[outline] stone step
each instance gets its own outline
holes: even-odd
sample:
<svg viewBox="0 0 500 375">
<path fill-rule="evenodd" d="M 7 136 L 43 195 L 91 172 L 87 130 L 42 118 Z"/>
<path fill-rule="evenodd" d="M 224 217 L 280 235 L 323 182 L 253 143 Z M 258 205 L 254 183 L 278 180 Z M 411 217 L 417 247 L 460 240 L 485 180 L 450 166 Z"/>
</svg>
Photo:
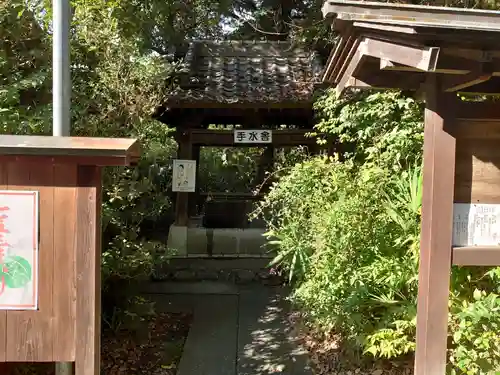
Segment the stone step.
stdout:
<svg viewBox="0 0 500 375">
<path fill-rule="evenodd" d="M 157 268 L 154 273 L 153 278 L 154 281 L 177 281 L 181 282 L 204 281 L 217 281 L 241 284 L 256 282 L 268 285 L 277 285 L 282 283 L 281 277 L 268 267 L 271 260 L 268 258 L 251 258 L 247 259 L 237 258 L 220 258 L 216 259 L 198 258 L 174 258 L 167 263 Z"/>
</svg>

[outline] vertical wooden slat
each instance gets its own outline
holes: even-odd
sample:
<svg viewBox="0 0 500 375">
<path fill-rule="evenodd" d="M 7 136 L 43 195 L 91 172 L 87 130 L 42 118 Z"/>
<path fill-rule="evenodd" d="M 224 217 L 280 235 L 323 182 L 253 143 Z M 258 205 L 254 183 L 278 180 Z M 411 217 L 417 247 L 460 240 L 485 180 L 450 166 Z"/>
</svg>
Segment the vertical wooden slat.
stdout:
<svg viewBox="0 0 500 375">
<path fill-rule="evenodd" d="M 77 274 L 76 349 L 75 375 L 98 375 L 100 371 L 100 300 L 101 230 L 101 179 L 100 168 L 88 166 L 78 168 L 77 215 L 76 270 Z"/>
<path fill-rule="evenodd" d="M 176 224 L 179 226 L 187 226 L 189 219 L 189 203 L 190 193 L 186 192 L 177 192 L 176 211 Z M 193 148 L 191 142 L 190 131 L 186 130 L 185 133 L 178 135 L 178 158 L 180 159 L 191 160 L 193 153 Z"/>
<path fill-rule="evenodd" d="M 9 189 L 30 190 L 40 191 L 39 223 L 40 238 L 39 249 L 38 276 L 38 311 L 9 311 L 7 317 L 7 361 L 17 361 L 34 362 L 51 360 L 53 353 L 52 318 L 53 289 L 52 291 L 54 262 L 53 215 L 54 190 L 53 185 L 53 165 L 46 163 L 9 163 L 8 170 L 8 177 Z"/>
<path fill-rule="evenodd" d="M 194 216 L 198 214 L 199 191 L 199 171 L 200 155 L 201 149 L 200 145 L 192 145 L 192 158 L 196 161 L 195 184 L 195 192 L 190 194 L 189 203 L 189 215 Z"/>
<path fill-rule="evenodd" d="M 446 366 L 448 307 L 451 259 L 455 157 L 455 138 L 445 131 L 453 123 L 451 105 L 455 102 L 455 98 L 439 93 L 439 83 L 434 75 L 428 82 L 425 113 L 423 191 L 422 214 L 422 227 L 420 257 L 417 317 L 417 344 L 415 366 L 415 375 L 444 375 Z"/>
<path fill-rule="evenodd" d="M 73 164 L 59 164 L 54 167 L 54 247 L 53 289 L 54 347 L 54 356 L 53 361 L 62 362 L 75 361 L 75 330 L 76 308 L 76 278 L 75 271 L 76 221 L 77 166 Z"/>
<path fill-rule="evenodd" d="M 7 340 L 7 318 L 6 311 L 0 311 L 0 362 L 4 362 L 6 360 Z M 0 189 L 5 191 L 8 187 L 7 180 L 7 163 L 0 163 Z M 0 370 L 4 371 L 6 368 L 2 368 L 2 364 L 0 364 Z"/>
</svg>

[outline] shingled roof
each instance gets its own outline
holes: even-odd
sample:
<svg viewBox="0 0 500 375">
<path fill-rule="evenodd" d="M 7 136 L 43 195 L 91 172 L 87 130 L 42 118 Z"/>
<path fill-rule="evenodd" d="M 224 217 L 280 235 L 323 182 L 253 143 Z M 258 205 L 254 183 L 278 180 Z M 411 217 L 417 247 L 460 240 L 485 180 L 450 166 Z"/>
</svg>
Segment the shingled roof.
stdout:
<svg viewBox="0 0 500 375">
<path fill-rule="evenodd" d="M 318 54 L 285 42 L 237 41 L 195 41 L 190 44 L 184 59 L 185 69 L 181 79 L 180 89 L 169 101 L 169 107 L 197 106 L 238 105 L 248 103 L 265 105 L 270 103 L 311 101 L 314 84 L 320 81 L 322 69 Z"/>
</svg>

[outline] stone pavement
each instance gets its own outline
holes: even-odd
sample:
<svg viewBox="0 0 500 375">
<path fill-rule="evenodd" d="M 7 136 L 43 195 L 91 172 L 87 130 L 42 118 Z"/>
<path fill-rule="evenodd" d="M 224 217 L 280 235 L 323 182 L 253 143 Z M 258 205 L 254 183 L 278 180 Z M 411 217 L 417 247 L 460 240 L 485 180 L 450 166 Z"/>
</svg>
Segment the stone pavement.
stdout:
<svg viewBox="0 0 500 375">
<path fill-rule="evenodd" d="M 146 290 L 156 302 L 158 310 L 179 311 L 192 311 L 194 315 L 193 322 L 184 349 L 177 375 L 264 375 L 271 374 L 308 375 L 313 374 L 307 363 L 307 357 L 292 333 L 286 320 L 288 306 L 285 300 L 285 291 L 280 288 L 263 286 L 258 284 L 241 286 L 216 282 L 205 283 L 160 283 L 150 284 Z"/>
</svg>

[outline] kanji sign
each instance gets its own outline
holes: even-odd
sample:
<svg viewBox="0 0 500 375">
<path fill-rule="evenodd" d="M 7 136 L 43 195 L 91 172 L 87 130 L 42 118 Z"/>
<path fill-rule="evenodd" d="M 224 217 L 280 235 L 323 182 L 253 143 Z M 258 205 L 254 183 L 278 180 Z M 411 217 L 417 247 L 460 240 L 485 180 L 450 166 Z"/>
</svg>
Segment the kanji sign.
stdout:
<svg viewBox="0 0 500 375">
<path fill-rule="evenodd" d="M 272 130 L 250 130 L 244 129 L 246 130 L 234 130 L 234 143 L 272 143 Z"/>
<path fill-rule="evenodd" d="M 28 191 L 13 191 L 0 191 L 0 310 L 36 310 L 38 298 L 38 281 L 37 277 L 38 253 L 38 192 Z"/>
<path fill-rule="evenodd" d="M 496 246 L 500 245 L 500 205 L 496 204 L 477 204 L 455 203 L 453 208 L 454 212 L 453 227 L 453 246 Z"/>
</svg>

